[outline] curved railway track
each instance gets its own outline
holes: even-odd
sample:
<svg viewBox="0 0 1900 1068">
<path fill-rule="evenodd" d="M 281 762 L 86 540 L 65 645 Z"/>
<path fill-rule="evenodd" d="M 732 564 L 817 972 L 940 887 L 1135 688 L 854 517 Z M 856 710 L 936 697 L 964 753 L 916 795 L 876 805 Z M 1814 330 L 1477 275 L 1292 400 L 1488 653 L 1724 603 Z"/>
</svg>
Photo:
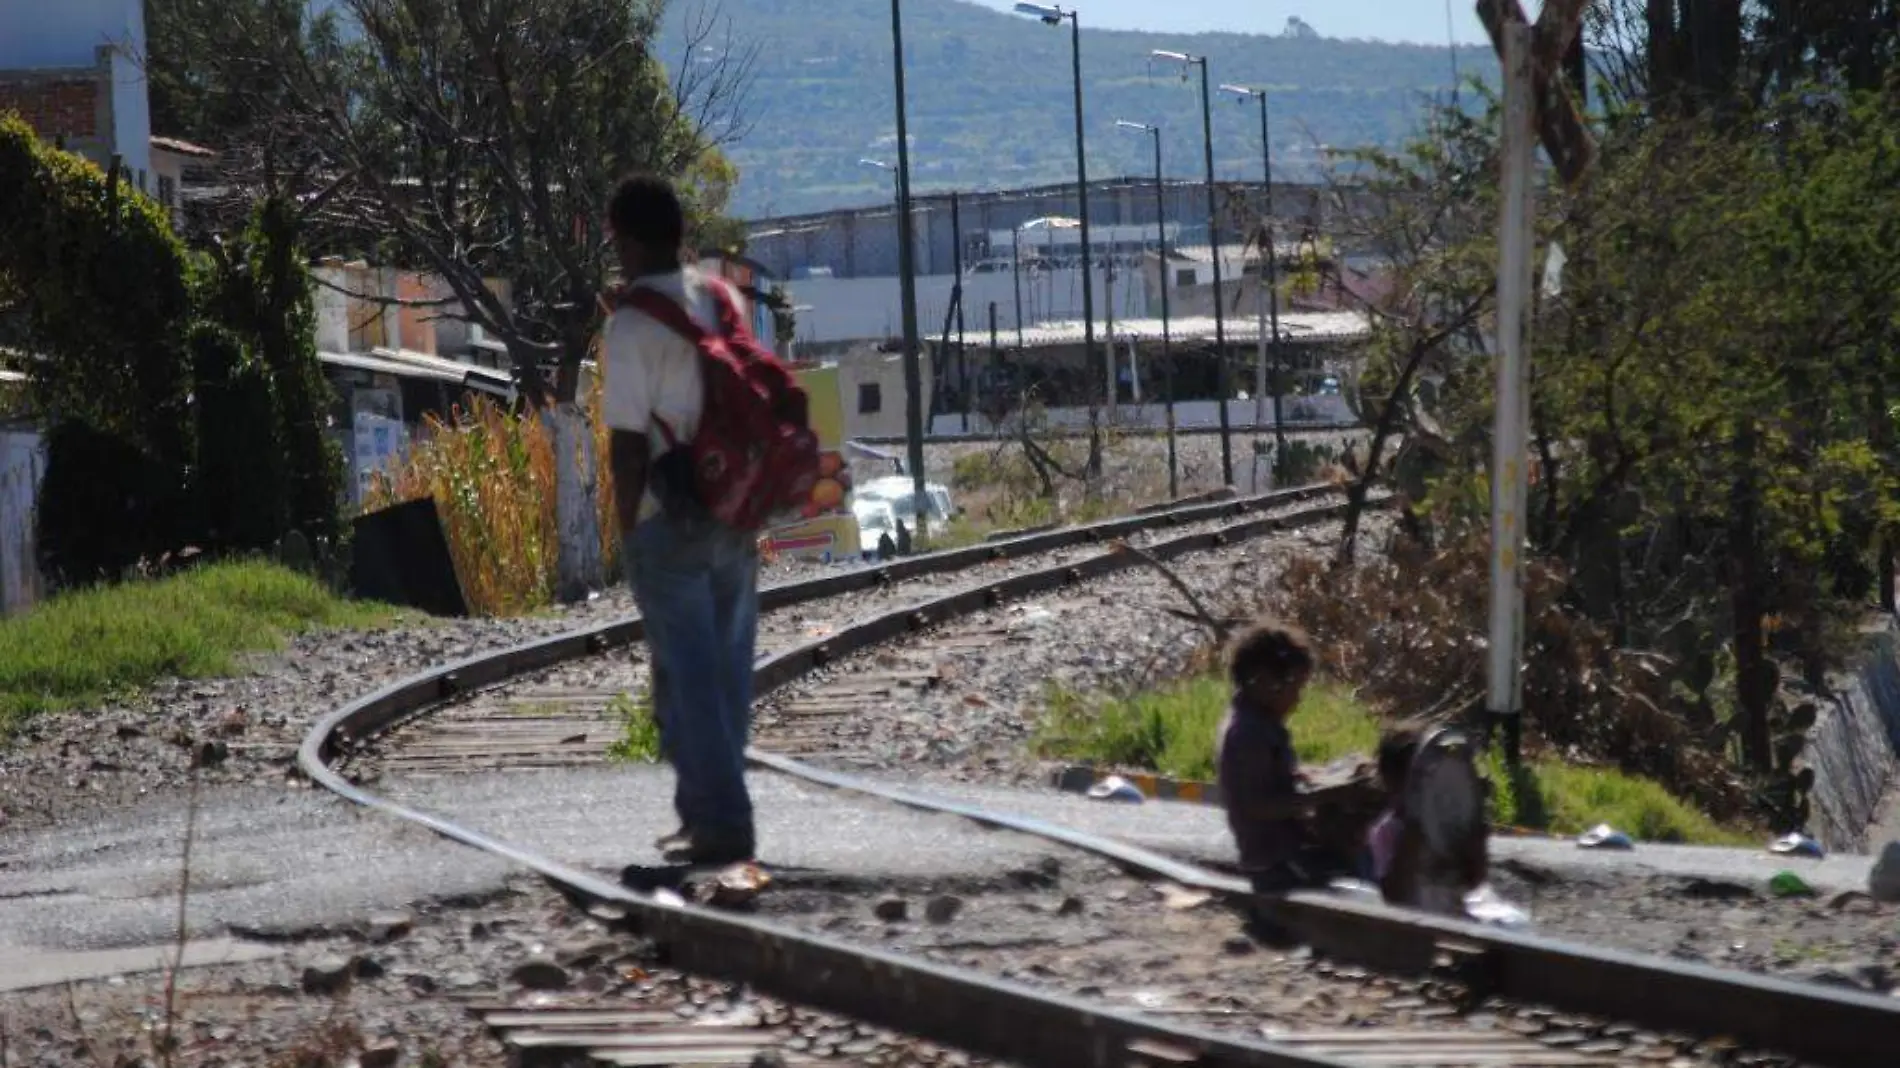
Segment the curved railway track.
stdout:
<svg viewBox="0 0 1900 1068">
<path fill-rule="evenodd" d="M 312 728 L 299 755 L 303 771 L 334 793 L 537 872 L 576 901 L 613 902 L 636 931 L 660 944 L 673 964 L 689 972 L 745 982 L 778 996 L 998 1059 L 1029 1064 L 1170 1063 L 1323 1066 L 1354 1064 L 1590 1065 L 1652 1062 L 1670 1047 L 1622 1043 L 1604 1055 L 1513 1041 L 1456 1044 L 1445 1034 L 1409 1034 L 1381 1044 L 1376 1030 L 1262 1039 L 1122 1009 L 749 917 L 659 899 L 370 791 L 377 774 L 480 770 L 598 758 L 602 740 L 576 727 L 600 710 L 550 711 L 530 730 L 510 722 L 483 701 L 501 683 L 598 657 L 639 640 L 640 622 L 632 618 L 428 670 L 335 711 Z M 754 751 L 754 764 L 816 784 L 967 819 L 1078 849 L 1142 876 L 1272 911 L 1323 954 L 1398 975 L 1426 975 L 1458 991 L 1466 1006 L 1497 998 L 1624 1022 L 1620 1026 L 1716 1037 L 1820 1065 L 1885 1066 L 1900 1043 L 1900 1009 L 1875 996 L 1649 958 L 1305 894 L 1260 903 L 1236 880 L 1154 852 L 1017 815 L 987 811 L 817 768 L 781 754 Z M 1320 488 L 1185 508 L 1063 530 L 779 586 L 763 593 L 762 645 L 771 652 L 755 669 L 760 697 L 866 649 L 923 635 L 1009 601 L 1060 590 L 1135 566 L 1134 555 L 1112 551 L 1112 541 L 1199 523 L 1203 528 L 1150 541 L 1147 552 L 1165 560 L 1332 518 L 1343 507 Z M 494 1025 L 530 1027 L 537 1041 L 583 1049 L 618 1063 L 685 1063 L 631 1060 L 642 1022 L 535 1018 Z M 846 624 L 804 633 L 792 608 L 818 599 L 882 591 L 880 604 Z M 978 580 L 944 592 L 941 578 L 980 565 L 997 565 Z M 439 716 L 447 731 L 414 736 Z M 378 758 L 379 746 L 393 740 L 394 758 Z M 1029 557 L 1068 552 L 1053 565 Z M 634 1035 L 617 1048 L 611 1035 Z"/>
</svg>

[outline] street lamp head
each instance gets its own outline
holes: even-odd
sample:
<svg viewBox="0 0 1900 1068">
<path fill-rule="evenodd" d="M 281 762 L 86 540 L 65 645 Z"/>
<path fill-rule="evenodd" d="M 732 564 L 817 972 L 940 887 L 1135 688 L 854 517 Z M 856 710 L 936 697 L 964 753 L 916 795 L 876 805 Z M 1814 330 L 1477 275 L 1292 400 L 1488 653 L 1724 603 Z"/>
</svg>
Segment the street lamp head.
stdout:
<svg viewBox="0 0 1900 1068">
<path fill-rule="evenodd" d="M 1059 25 L 1069 13 L 1065 13 L 1062 8 L 1029 3 L 1019 3 L 1014 6 L 1017 13 L 1036 18 L 1047 25 L 1054 26 Z"/>
<path fill-rule="evenodd" d="M 1116 120 L 1116 126 L 1122 128 L 1147 132 L 1155 132 L 1157 128 L 1151 125 L 1123 120 Z"/>
<path fill-rule="evenodd" d="M 1264 91 L 1242 86 L 1230 84 L 1224 84 L 1220 86 L 1221 91 L 1234 94 L 1243 100 L 1264 95 Z"/>
<path fill-rule="evenodd" d="M 1186 64 L 1194 62 L 1195 58 L 1185 53 L 1163 50 L 1154 50 L 1151 54 L 1153 58 Z"/>
<path fill-rule="evenodd" d="M 890 164 L 879 160 L 865 158 L 859 160 L 859 165 L 876 168 L 882 170 L 888 170 L 892 169 Z"/>
</svg>

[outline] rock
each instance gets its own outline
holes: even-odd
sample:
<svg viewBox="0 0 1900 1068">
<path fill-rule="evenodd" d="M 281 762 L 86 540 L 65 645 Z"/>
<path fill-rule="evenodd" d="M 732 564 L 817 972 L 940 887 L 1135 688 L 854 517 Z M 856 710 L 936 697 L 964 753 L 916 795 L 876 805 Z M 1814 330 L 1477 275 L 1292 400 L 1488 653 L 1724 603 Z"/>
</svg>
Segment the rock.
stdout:
<svg viewBox="0 0 1900 1068">
<path fill-rule="evenodd" d="M 1084 910 L 1085 904 L 1081 898 L 1076 896 L 1068 896 L 1063 899 L 1058 908 L 1058 915 L 1065 916 L 1080 915 Z"/>
<path fill-rule="evenodd" d="M 925 911 L 926 918 L 930 923 L 943 924 L 951 922 L 962 910 L 963 900 L 953 895 L 940 895 L 933 898 L 927 903 Z"/>
<path fill-rule="evenodd" d="M 229 757 L 229 746 L 223 741 L 213 739 L 204 741 L 198 745 L 194 752 L 194 764 L 198 767 L 213 767 L 224 763 Z"/>
<path fill-rule="evenodd" d="M 1725 880 L 1695 877 L 1685 880 L 1681 885 L 1681 893 L 1686 897 L 1701 900 L 1731 900 L 1750 899 L 1758 896 L 1753 887 Z"/>
<path fill-rule="evenodd" d="M 1829 908 L 1835 911 L 1861 914 L 1877 912 L 1877 906 L 1873 898 L 1864 892 L 1849 890 L 1837 894 L 1828 901 Z"/>
<path fill-rule="evenodd" d="M 786 1061 L 783 1055 L 777 1050 L 764 1050 L 755 1055 L 750 1062 L 750 1068 L 786 1068 Z"/>
<path fill-rule="evenodd" d="M 1869 882 L 1869 891 L 1874 900 L 1886 903 L 1900 902 L 1900 841 L 1886 843 L 1871 872 Z"/>
<path fill-rule="evenodd" d="M 382 962 L 372 957 L 359 957 L 354 961 L 356 978 L 371 980 L 381 978 L 387 974 L 387 968 Z"/>
<path fill-rule="evenodd" d="M 303 971 L 301 984 L 304 994 L 320 996 L 332 996 L 346 993 L 350 988 L 356 972 L 356 961 L 338 956 L 324 956 L 310 962 Z"/>
<path fill-rule="evenodd" d="M 382 1040 L 367 1046 L 357 1057 L 358 1068 L 393 1068 L 398 1063 L 401 1053 L 401 1046 L 393 1040 Z"/>
<path fill-rule="evenodd" d="M 1243 935 L 1234 935 L 1223 941 L 1223 951 L 1231 956 L 1243 956 L 1253 954 L 1258 947 L 1252 939 Z"/>
<path fill-rule="evenodd" d="M 550 961 L 531 961 L 516 968 L 511 977 L 518 984 L 530 990 L 543 991 L 555 991 L 567 988 L 571 980 L 567 970 Z"/>
<path fill-rule="evenodd" d="M 879 919 L 886 922 L 900 922 L 908 918 L 908 903 L 905 898 L 894 896 L 881 898 L 874 906 L 874 915 Z"/>
<path fill-rule="evenodd" d="M 405 937 L 412 932 L 414 924 L 413 916 L 400 912 L 385 912 L 371 915 L 366 925 L 366 935 L 372 941 L 378 943 L 388 943 Z"/>
</svg>

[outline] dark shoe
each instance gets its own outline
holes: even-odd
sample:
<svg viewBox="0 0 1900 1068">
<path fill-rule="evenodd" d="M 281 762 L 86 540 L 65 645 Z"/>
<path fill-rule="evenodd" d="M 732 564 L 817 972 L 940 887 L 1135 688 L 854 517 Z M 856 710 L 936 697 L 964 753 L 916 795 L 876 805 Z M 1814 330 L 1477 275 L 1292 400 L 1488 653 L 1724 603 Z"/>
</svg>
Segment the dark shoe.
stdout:
<svg viewBox="0 0 1900 1068">
<path fill-rule="evenodd" d="M 753 832 L 747 830 L 704 830 L 692 832 L 685 844 L 664 854 L 669 863 L 682 863 L 698 866 L 720 866 L 739 863 L 755 859 L 756 846 Z"/>
<path fill-rule="evenodd" d="M 691 833 L 687 827 L 682 826 L 676 830 L 655 840 L 654 847 L 663 854 L 671 853 L 688 848 L 691 841 Z"/>
</svg>

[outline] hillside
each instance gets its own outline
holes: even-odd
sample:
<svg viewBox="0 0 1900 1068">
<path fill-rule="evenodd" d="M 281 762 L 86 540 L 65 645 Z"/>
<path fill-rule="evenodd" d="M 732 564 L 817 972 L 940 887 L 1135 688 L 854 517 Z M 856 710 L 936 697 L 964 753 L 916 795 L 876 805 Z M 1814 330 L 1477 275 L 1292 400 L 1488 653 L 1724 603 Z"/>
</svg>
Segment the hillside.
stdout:
<svg viewBox="0 0 1900 1068">
<path fill-rule="evenodd" d="M 1168 173 L 1196 177 L 1202 170 L 1198 82 L 1183 83 L 1177 66 L 1149 62 L 1152 49 L 1208 54 L 1215 82 L 1265 83 L 1273 93 L 1275 170 L 1283 178 L 1313 171 L 1316 145 L 1392 144 L 1414 129 L 1422 99 L 1451 85 L 1451 58 L 1447 48 L 1358 41 L 1221 34 L 1177 35 L 1088 30 L 1084 9 L 1083 51 L 1090 175 L 1146 174 L 1153 168 L 1146 138 L 1114 127 L 1116 118 L 1163 124 Z M 739 38 L 762 45 L 747 134 L 730 152 L 742 175 L 734 209 L 748 217 L 819 210 L 889 197 L 890 179 L 857 161 L 894 152 L 889 3 L 879 0 L 673 0 L 661 56 L 677 64 L 684 49 L 680 27 L 715 7 Z M 915 177 L 919 190 L 999 188 L 1073 179 L 1074 161 L 1069 32 L 957 0 L 906 0 L 906 70 Z M 1216 166 L 1221 176 L 1258 176 L 1258 110 L 1221 97 L 1215 110 Z M 1495 60 L 1482 49 L 1459 49 L 1460 70 L 1495 75 Z"/>
</svg>

